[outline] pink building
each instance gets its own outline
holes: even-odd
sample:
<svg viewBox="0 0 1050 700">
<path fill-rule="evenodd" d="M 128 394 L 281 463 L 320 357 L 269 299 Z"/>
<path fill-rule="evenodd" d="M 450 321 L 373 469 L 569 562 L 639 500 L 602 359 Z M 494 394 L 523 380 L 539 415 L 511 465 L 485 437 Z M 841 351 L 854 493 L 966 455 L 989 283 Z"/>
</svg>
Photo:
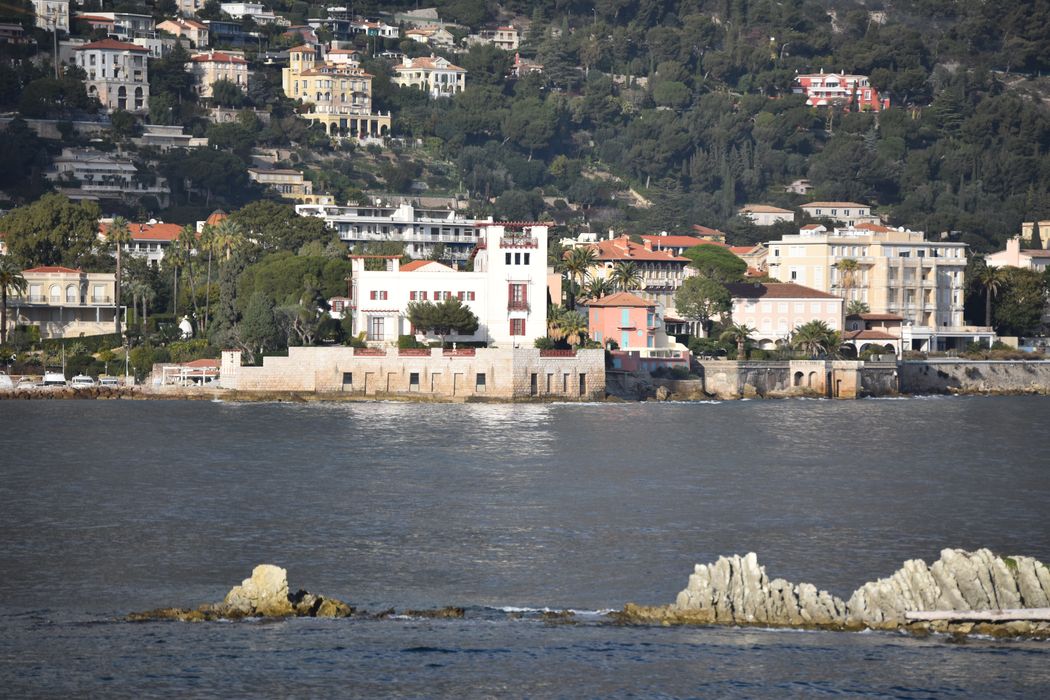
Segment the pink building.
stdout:
<svg viewBox="0 0 1050 700">
<path fill-rule="evenodd" d="M 815 107 L 840 105 L 860 111 L 879 111 L 890 108 L 889 98 L 880 99 L 878 92 L 869 82 L 868 76 L 839 73 L 826 73 L 822 71 L 817 74 L 797 75 L 793 93 L 806 95 L 808 104 Z"/>
<path fill-rule="evenodd" d="M 589 335 L 592 339 L 607 346 L 615 342 L 617 349 L 611 351 L 614 368 L 630 371 L 650 371 L 662 366 L 680 366 L 689 367 L 689 353 L 687 349 L 667 336 L 656 303 L 627 292 L 618 292 L 587 303 Z"/>
<path fill-rule="evenodd" d="M 787 341 L 795 328 L 815 320 L 823 321 L 833 330 L 843 330 L 844 301 L 841 297 L 793 283 L 733 283 L 725 285 L 732 296 L 732 318 L 735 323 L 755 328 L 754 338 L 762 349 L 770 349 Z"/>
</svg>

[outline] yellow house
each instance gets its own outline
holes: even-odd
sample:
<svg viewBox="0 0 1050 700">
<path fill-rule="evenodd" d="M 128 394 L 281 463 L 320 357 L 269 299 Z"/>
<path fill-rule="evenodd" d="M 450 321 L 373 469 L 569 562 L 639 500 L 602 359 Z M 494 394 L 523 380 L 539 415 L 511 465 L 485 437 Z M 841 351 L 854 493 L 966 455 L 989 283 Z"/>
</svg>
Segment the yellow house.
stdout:
<svg viewBox="0 0 1050 700">
<path fill-rule="evenodd" d="M 327 133 L 333 136 L 351 136 L 359 138 L 382 137 L 389 132 L 391 123 L 390 114 L 372 113 L 372 75 L 364 71 L 351 56 L 334 55 L 332 61 L 319 61 L 315 48 L 305 45 L 289 50 L 289 67 L 282 70 L 282 86 L 288 98 L 300 100 L 304 106 L 303 117 L 323 124 Z"/>
</svg>

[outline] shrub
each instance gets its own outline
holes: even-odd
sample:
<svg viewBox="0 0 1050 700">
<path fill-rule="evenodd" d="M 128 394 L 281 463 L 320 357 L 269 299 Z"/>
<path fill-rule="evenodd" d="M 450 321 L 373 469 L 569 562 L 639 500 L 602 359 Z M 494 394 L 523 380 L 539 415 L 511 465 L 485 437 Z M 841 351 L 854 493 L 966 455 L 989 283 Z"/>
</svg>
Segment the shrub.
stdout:
<svg viewBox="0 0 1050 700">
<path fill-rule="evenodd" d="M 412 335 L 399 335 L 397 343 L 397 347 L 400 349 L 415 349 L 428 347 L 427 344 L 419 341 Z"/>
<path fill-rule="evenodd" d="M 537 338 L 534 342 L 534 346 L 538 349 L 543 350 L 550 350 L 555 349 L 556 345 L 555 341 L 547 336 Z"/>
</svg>

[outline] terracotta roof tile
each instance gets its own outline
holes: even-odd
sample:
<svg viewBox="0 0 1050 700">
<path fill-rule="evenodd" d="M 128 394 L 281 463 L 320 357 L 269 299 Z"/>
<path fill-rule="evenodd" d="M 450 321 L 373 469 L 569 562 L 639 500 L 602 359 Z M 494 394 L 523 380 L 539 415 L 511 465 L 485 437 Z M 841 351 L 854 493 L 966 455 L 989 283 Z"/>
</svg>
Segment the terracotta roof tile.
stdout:
<svg viewBox="0 0 1050 700">
<path fill-rule="evenodd" d="M 817 207 L 824 208 L 863 208 L 870 209 L 870 205 L 868 205 L 852 202 L 818 201 L 804 204 L 801 205 L 801 208 L 813 208 Z"/>
<path fill-rule="evenodd" d="M 597 258 L 601 261 L 637 260 L 659 262 L 680 262 L 684 264 L 689 262 L 688 258 L 675 255 L 669 251 L 663 250 L 648 250 L 644 245 L 633 242 L 626 235 L 612 240 L 603 240 L 588 247 L 596 250 Z"/>
<path fill-rule="evenodd" d="M 76 51 L 91 50 L 115 50 L 148 53 L 148 49 L 137 45 L 118 41 L 108 38 L 102 40 L 89 43 L 80 46 L 75 49 Z"/>
<path fill-rule="evenodd" d="M 74 269 L 62 266 L 40 266 L 34 268 L 23 270 L 23 273 L 81 273 L 80 269 Z"/>
<path fill-rule="evenodd" d="M 651 302 L 628 292 L 618 292 L 601 298 L 588 301 L 585 305 L 592 307 L 655 307 L 655 302 Z"/>
<path fill-rule="evenodd" d="M 796 299 L 800 298 L 817 299 L 832 299 L 841 301 L 841 297 L 801 285 L 790 283 L 730 283 L 725 285 L 733 297 L 755 299 L 761 298 L 780 299 Z"/>
</svg>

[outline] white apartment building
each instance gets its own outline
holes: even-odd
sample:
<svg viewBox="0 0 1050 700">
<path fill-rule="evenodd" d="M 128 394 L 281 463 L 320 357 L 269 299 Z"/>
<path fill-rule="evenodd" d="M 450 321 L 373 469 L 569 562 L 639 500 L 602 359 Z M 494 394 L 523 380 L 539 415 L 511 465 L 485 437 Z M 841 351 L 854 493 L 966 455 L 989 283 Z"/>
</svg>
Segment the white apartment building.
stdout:
<svg viewBox="0 0 1050 700">
<path fill-rule="evenodd" d="M 110 39 L 83 44 L 74 50 L 76 65 L 84 70 L 87 76 L 85 81 L 89 97 L 96 97 L 107 111 L 121 110 L 144 112 L 148 110 L 149 88 L 147 66 L 148 49 L 139 46 Z"/>
<path fill-rule="evenodd" d="M 815 218 L 828 218 L 851 227 L 861 224 L 881 224 L 880 218 L 876 215 L 872 214 L 870 206 L 852 202 L 828 202 L 813 202 L 799 206 L 809 216 Z"/>
<path fill-rule="evenodd" d="M 73 199 L 91 199 L 110 198 L 121 199 L 136 198 L 150 195 L 156 197 L 160 206 L 166 206 L 171 193 L 165 178 L 148 173 L 140 173 L 131 159 L 89 149 L 64 148 L 61 155 L 55 159 L 52 168 L 44 175 L 63 189 L 63 193 Z"/>
<path fill-rule="evenodd" d="M 905 349 L 924 350 L 943 350 L 963 346 L 973 341 L 986 342 L 995 336 L 991 329 L 964 325 L 963 306 L 965 291 L 966 244 L 943 241 L 927 241 L 922 232 L 890 228 L 873 224 L 829 230 L 819 225 L 805 226 L 798 235 L 790 235 L 769 243 L 768 263 L 769 275 L 783 282 L 791 282 L 841 296 L 846 301 L 865 302 L 874 314 L 900 314 L 904 319 Z M 846 259 L 856 261 L 856 270 L 847 270 L 839 264 Z"/>
<path fill-rule="evenodd" d="M 43 29 L 52 30 L 56 28 L 68 34 L 70 27 L 70 5 L 69 0 L 33 0 L 35 19 L 35 26 Z"/>
<path fill-rule="evenodd" d="M 273 23 L 276 19 L 276 15 L 270 10 L 260 3 L 240 2 L 225 3 L 220 3 L 221 11 L 228 15 L 235 20 L 240 20 L 245 17 L 249 17 L 258 24 L 262 24 Z"/>
<path fill-rule="evenodd" d="M 428 93 L 432 98 L 449 97 L 464 90 L 466 70 L 451 63 L 445 57 L 433 56 L 413 58 L 404 57 L 401 64 L 394 67 L 394 83 L 402 87 L 416 87 Z"/>
<path fill-rule="evenodd" d="M 794 221 L 794 212 L 774 206 L 761 204 L 745 204 L 738 212 L 738 214 L 751 220 L 755 225 L 762 226 L 771 226 L 782 221 Z"/>
<path fill-rule="evenodd" d="M 443 245 L 448 259 L 465 261 L 478 243 L 483 240 L 483 233 L 475 225 L 482 222 L 466 217 L 451 209 L 433 209 L 418 207 L 406 202 L 395 204 L 377 200 L 370 204 L 341 206 L 304 204 L 296 206 L 296 212 L 302 216 L 313 216 L 324 219 L 329 227 L 337 233 L 340 239 L 352 245 L 373 242 L 391 241 L 405 244 L 405 254 L 419 258 L 431 256 L 436 245 Z"/>
<path fill-rule="evenodd" d="M 156 33 L 155 23 L 151 15 L 115 12 L 81 12 L 76 14 L 76 18 L 82 20 L 94 29 L 101 29 L 107 32 L 108 37 L 119 41 L 130 42 L 135 38 L 146 37 L 155 37 Z"/>
<path fill-rule="evenodd" d="M 353 334 L 364 332 L 370 346 L 396 345 L 399 335 L 414 335 L 423 341 L 424 335 L 416 333 L 406 315 L 410 302 L 437 302 L 456 297 L 479 318 L 478 330 L 472 335 L 447 337 L 452 342 L 483 342 L 500 347 L 533 347 L 535 339 L 547 335 L 547 289 L 546 284 L 547 226 L 527 225 L 518 228 L 492 223 L 480 229 L 481 237 L 472 272 L 460 271 L 438 262 L 419 260 L 400 266 L 398 256 L 386 257 L 386 269 L 382 271 L 365 270 L 367 256 L 351 256 L 353 261 L 348 300 L 343 311 L 353 316 Z"/>
</svg>

